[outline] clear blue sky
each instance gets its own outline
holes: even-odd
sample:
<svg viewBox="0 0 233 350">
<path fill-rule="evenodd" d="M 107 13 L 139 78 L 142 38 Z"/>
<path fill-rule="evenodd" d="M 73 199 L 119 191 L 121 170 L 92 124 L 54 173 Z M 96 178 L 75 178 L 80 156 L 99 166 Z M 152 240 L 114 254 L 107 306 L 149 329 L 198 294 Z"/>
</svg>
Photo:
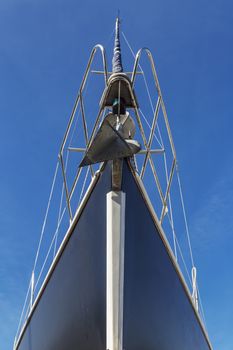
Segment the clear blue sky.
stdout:
<svg viewBox="0 0 233 350">
<path fill-rule="evenodd" d="M 1 164 L 0 199 L 0 350 L 11 349 L 23 301 L 31 271 L 60 141 L 67 122 L 89 53 L 95 43 L 103 43 L 111 53 L 112 47 L 109 41 L 118 7 L 121 12 L 123 29 L 135 50 L 143 46 L 148 46 L 154 55 L 177 150 L 188 214 L 195 259 L 200 271 L 200 282 L 208 329 L 214 349 L 229 350 L 233 349 L 233 281 L 232 277 L 233 221 L 233 140 L 232 136 L 233 124 L 232 108 L 233 94 L 233 3 L 229 0 L 197 0 L 117 1 L 117 6 L 108 1 L 44 0 L 1 0 L 0 5 L 0 158 Z"/>
</svg>

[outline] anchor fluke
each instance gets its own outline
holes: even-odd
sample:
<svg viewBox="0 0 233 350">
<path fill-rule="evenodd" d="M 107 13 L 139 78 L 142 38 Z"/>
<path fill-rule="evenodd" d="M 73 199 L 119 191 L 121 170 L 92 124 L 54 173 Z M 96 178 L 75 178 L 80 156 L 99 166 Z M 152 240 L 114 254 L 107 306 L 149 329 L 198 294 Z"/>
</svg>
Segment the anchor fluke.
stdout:
<svg viewBox="0 0 233 350">
<path fill-rule="evenodd" d="M 136 140 L 132 140 L 131 137 L 133 137 L 135 132 L 135 126 L 133 121 L 129 114 L 123 115 L 120 116 L 118 121 L 116 121 L 116 115 L 111 113 L 106 116 L 97 133 L 93 141 L 87 151 L 79 167 L 81 167 L 105 161 L 118 159 L 120 158 L 131 157 L 135 154 L 141 149 L 140 144 Z"/>
</svg>

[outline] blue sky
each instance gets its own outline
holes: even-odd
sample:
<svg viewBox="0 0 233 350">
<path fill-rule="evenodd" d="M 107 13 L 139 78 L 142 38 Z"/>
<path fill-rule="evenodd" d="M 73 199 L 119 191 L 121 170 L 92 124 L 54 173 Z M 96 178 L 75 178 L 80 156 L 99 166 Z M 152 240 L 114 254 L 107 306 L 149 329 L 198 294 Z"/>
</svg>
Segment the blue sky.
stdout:
<svg viewBox="0 0 233 350">
<path fill-rule="evenodd" d="M 195 259 L 199 273 L 199 278 L 208 329 L 214 349 L 231 350 L 233 345 L 232 325 L 233 321 L 233 281 L 232 277 L 233 219 L 232 215 L 233 201 L 233 146 L 232 131 L 233 127 L 232 112 L 233 90 L 233 5 L 230 0 L 174 1 L 169 0 L 119 1 L 115 4 L 108 1 L 87 1 L 79 2 L 72 0 L 1 0 L 0 5 L 0 159 L 1 163 L 0 204 L 0 349 L 7 350 L 11 348 L 32 267 L 59 146 L 91 48 L 97 43 L 104 43 L 111 57 L 112 47 L 111 36 L 118 7 L 121 12 L 123 30 L 135 51 L 143 46 L 148 46 L 154 55 L 161 86 L 169 117 L 177 151 Z"/>
</svg>

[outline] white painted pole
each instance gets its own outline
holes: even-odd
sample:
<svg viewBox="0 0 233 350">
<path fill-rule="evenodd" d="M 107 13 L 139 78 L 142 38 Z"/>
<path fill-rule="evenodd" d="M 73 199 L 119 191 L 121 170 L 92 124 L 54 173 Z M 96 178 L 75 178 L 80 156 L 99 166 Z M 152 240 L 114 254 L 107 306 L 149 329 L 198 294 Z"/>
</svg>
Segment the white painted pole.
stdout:
<svg viewBox="0 0 233 350">
<path fill-rule="evenodd" d="M 107 350 L 123 350 L 122 340 L 123 342 L 123 298 L 124 276 L 124 254 L 125 232 L 125 194 L 121 191 L 112 191 L 107 194 L 107 274 L 106 293 L 107 297 L 106 304 L 106 342 Z"/>
</svg>

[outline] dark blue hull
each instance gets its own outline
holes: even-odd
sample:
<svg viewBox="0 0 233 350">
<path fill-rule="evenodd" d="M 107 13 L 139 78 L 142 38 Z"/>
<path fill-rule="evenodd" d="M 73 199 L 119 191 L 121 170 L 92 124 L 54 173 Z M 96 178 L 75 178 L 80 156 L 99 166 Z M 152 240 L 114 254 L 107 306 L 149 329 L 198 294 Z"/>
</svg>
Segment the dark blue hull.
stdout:
<svg viewBox="0 0 233 350">
<path fill-rule="evenodd" d="M 110 167 L 106 166 L 94 188 L 66 244 L 28 321 L 17 348 L 22 350 L 106 350 L 106 195 L 111 189 L 111 174 Z M 164 243 L 151 213 L 129 166 L 125 162 L 123 170 L 123 180 L 122 189 L 126 194 L 125 253 L 123 349 L 128 350 L 204 350 L 210 349 L 207 339 L 180 277 Z"/>
</svg>

